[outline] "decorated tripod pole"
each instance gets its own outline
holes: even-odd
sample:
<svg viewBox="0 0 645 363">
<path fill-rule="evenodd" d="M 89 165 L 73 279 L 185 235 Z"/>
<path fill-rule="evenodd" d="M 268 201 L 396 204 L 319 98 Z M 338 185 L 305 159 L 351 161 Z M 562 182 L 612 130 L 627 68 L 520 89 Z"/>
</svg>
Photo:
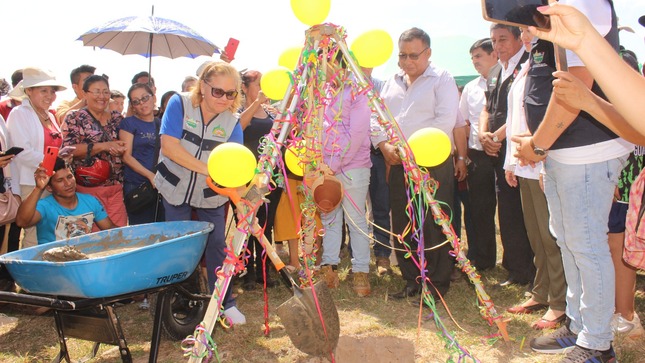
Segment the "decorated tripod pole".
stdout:
<svg viewBox="0 0 645 363">
<path fill-rule="evenodd" d="M 373 111 L 377 114 L 379 123 L 386 131 L 389 142 L 396 147 L 406 170 L 411 170 L 412 177 L 407 176 L 410 185 L 414 185 L 416 191 L 422 193 L 429 204 L 436 223 L 440 225 L 444 234 L 450 242 L 459 267 L 466 274 L 476 290 L 478 299 L 484 308 L 480 311 L 484 318 L 488 320 L 490 324 L 495 323 L 505 342 L 510 340 L 506 327 L 506 323 L 497 312 L 491 298 L 486 292 L 479 275 L 466 256 L 461 247 L 458 239 L 445 214 L 435 201 L 429 182 L 431 178 L 427 172 L 420 169 L 412 156 L 413 154 L 394 118 L 381 100 L 377 92 L 370 87 L 363 73 L 343 42 L 339 42 L 339 46 L 347 61 L 349 66 L 361 84 L 369 88 L 367 93 Z"/>
</svg>

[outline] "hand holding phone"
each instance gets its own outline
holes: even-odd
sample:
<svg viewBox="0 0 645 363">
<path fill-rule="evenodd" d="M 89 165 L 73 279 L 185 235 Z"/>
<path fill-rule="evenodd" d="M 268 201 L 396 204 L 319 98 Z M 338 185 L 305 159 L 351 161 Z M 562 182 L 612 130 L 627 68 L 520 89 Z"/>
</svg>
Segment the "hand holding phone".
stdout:
<svg viewBox="0 0 645 363">
<path fill-rule="evenodd" d="M 224 50 L 229 60 L 230 61 L 234 60 L 234 57 L 240 41 L 234 38 L 229 38 L 228 42 Z"/>
<path fill-rule="evenodd" d="M 45 170 L 46 174 L 51 177 L 54 173 L 54 168 L 56 161 L 57 155 L 58 157 L 59 148 L 50 146 L 46 150 L 42 164 L 42 166 Z"/>
<path fill-rule="evenodd" d="M 16 155 L 23 151 L 24 149 L 20 147 L 15 147 L 16 146 L 9 148 L 9 149 L 2 152 L 2 155 Z"/>
</svg>

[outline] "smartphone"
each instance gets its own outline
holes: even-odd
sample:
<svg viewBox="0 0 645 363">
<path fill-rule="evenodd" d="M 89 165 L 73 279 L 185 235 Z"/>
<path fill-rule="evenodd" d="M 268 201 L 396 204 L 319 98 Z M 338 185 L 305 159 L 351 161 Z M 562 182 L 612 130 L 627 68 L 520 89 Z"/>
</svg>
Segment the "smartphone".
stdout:
<svg viewBox="0 0 645 363">
<path fill-rule="evenodd" d="M 46 173 L 48 176 L 52 176 L 54 173 L 54 168 L 57 156 L 58 156 L 59 149 L 60 148 L 56 147 L 49 146 L 46 150 L 42 164 L 43 168 L 45 169 Z"/>
<path fill-rule="evenodd" d="M 483 18 L 488 21 L 520 27 L 534 26 L 542 30 L 550 30 L 550 18 L 537 10 L 537 7 L 548 5 L 550 0 L 482 0 L 482 6 Z"/>
<path fill-rule="evenodd" d="M 2 151 L 2 155 L 16 155 L 23 151 L 24 149 L 20 147 L 16 147 L 14 146 L 3 152 Z"/>
<path fill-rule="evenodd" d="M 76 149 L 76 147 L 72 146 L 65 146 L 61 148 L 58 153 L 58 156 L 62 158 L 65 158 L 71 155 Z"/>
<path fill-rule="evenodd" d="M 224 50 L 226 54 L 231 62 L 234 58 L 235 54 L 239 44 L 239 40 L 238 40 L 234 38 L 229 38 L 228 42 Z"/>
</svg>

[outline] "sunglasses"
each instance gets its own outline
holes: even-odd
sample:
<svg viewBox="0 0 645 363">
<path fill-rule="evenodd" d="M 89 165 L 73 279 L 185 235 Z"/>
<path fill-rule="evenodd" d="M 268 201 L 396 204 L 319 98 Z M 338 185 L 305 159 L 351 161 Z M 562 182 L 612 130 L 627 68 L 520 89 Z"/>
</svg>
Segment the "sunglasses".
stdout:
<svg viewBox="0 0 645 363">
<path fill-rule="evenodd" d="M 53 139 L 57 139 L 61 137 L 60 133 L 58 132 L 51 132 L 50 135 L 52 138 Z"/>
<path fill-rule="evenodd" d="M 210 87 L 211 87 L 211 95 L 216 98 L 220 98 L 226 95 L 226 99 L 229 100 L 233 100 L 237 97 L 238 93 L 238 90 L 226 91 L 220 88 L 216 88 L 212 86 L 205 80 L 204 79 L 204 83 Z"/>
<path fill-rule="evenodd" d="M 411 53 L 409 54 L 403 53 L 399 53 L 398 56 L 399 60 L 405 60 L 408 58 L 411 60 L 418 60 L 421 55 L 422 54 L 428 49 L 430 48 L 428 47 L 427 47 L 420 52 L 416 54 Z"/>
<path fill-rule="evenodd" d="M 141 104 L 143 104 L 149 101 L 152 96 L 153 95 L 147 94 L 149 95 L 144 96 L 139 99 L 131 99 L 130 102 L 133 106 L 138 106 Z"/>
</svg>

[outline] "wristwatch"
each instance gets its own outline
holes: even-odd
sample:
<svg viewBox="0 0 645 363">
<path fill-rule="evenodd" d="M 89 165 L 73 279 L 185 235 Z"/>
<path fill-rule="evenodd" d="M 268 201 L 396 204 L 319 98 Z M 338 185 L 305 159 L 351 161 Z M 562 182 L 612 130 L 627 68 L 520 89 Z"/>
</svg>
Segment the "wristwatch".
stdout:
<svg viewBox="0 0 645 363">
<path fill-rule="evenodd" d="M 497 135 L 493 134 L 492 139 L 493 141 L 497 143 L 498 141 L 499 143 L 499 137 L 498 139 Z"/>
<path fill-rule="evenodd" d="M 546 154 L 546 150 L 535 145 L 535 144 L 532 138 L 530 140 L 530 145 L 533 149 L 534 154 L 540 156 L 545 156 Z"/>
</svg>

